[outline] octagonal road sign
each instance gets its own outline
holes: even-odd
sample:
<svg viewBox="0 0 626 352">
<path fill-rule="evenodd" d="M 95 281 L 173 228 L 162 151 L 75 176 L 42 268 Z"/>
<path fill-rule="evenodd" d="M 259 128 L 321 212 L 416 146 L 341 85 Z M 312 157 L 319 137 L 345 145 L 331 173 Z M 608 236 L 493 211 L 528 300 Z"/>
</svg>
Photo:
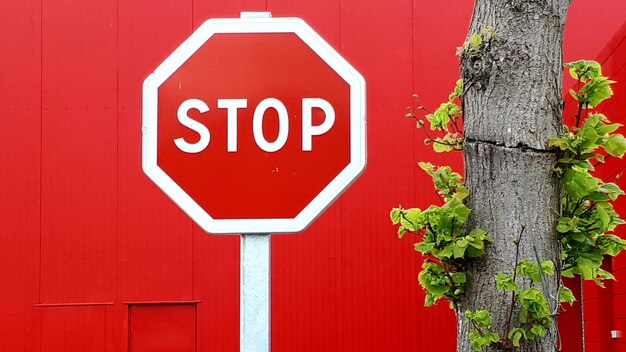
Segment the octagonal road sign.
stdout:
<svg viewBox="0 0 626 352">
<path fill-rule="evenodd" d="M 242 18 L 238 19 L 212 19 L 205 22 L 144 81 L 143 92 L 143 168 L 145 173 L 204 230 L 211 233 L 285 233 L 302 231 L 360 175 L 366 163 L 365 81 L 359 73 L 300 18 Z"/>
</svg>

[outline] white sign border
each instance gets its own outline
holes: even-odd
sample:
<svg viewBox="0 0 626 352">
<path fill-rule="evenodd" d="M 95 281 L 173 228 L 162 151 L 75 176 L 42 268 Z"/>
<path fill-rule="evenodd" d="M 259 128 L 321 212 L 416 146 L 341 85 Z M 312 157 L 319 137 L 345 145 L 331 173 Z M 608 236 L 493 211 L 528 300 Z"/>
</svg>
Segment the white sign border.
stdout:
<svg viewBox="0 0 626 352">
<path fill-rule="evenodd" d="M 237 18 L 235 19 L 210 19 L 204 23 L 186 40 L 151 74 L 145 80 L 143 86 L 143 135 L 142 166 L 145 174 L 205 231 L 213 234 L 278 233 L 294 233 L 302 231 L 310 225 L 365 169 L 367 156 L 366 149 L 366 102 L 364 78 L 305 22 L 298 18 Z M 316 53 L 341 77 L 350 85 L 350 163 L 294 218 L 250 219 L 214 219 L 157 165 L 158 88 L 212 36 L 218 33 L 294 33 Z"/>
</svg>

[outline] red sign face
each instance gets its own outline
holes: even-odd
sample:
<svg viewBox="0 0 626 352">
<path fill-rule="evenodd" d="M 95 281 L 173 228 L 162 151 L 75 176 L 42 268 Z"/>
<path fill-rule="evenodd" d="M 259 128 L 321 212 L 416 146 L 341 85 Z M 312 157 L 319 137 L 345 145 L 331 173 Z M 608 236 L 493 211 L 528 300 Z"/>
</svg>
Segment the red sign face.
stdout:
<svg viewBox="0 0 626 352">
<path fill-rule="evenodd" d="M 212 233 L 296 232 L 302 230 L 334 200 L 360 173 L 365 165 L 365 133 L 364 82 L 360 75 L 302 21 L 297 19 L 238 19 L 234 20 L 208 20 L 144 82 L 144 171 L 204 229 Z"/>
</svg>

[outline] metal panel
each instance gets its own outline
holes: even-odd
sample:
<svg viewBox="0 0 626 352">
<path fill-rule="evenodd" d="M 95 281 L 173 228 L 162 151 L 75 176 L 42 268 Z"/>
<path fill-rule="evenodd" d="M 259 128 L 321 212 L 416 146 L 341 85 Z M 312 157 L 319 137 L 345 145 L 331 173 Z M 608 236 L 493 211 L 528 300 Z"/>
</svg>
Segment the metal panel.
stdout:
<svg viewBox="0 0 626 352">
<path fill-rule="evenodd" d="M 427 7 L 420 1 L 413 3 L 413 20 L 412 38 L 413 61 L 412 70 L 413 82 L 412 93 L 417 94 L 418 99 L 412 98 L 404 94 L 405 105 L 415 108 L 421 105 L 432 111 L 446 100 L 460 74 L 458 67 L 458 57 L 454 55 L 456 48 L 465 41 L 474 2 L 457 2 L 453 0 L 431 2 Z M 463 174 L 462 153 L 434 153 L 431 145 L 424 145 L 423 141 L 426 137 L 423 130 L 414 130 L 413 167 L 414 198 L 410 206 L 425 208 L 430 204 L 439 204 L 438 197 L 434 194 L 432 180 L 415 163 L 422 161 L 430 161 L 436 165 L 450 165 L 454 170 Z M 416 311 L 411 313 L 419 317 L 416 330 L 423 331 L 420 342 L 432 348 L 438 345 L 439 341 L 443 342 L 442 350 L 453 351 L 456 346 L 456 333 L 454 315 L 446 304 L 441 304 L 434 310 L 423 307 L 424 296 L 421 288 L 419 288 L 419 296 L 416 303 L 417 307 Z M 401 123 L 406 128 L 411 129 L 414 124 L 413 120 L 406 120 Z M 404 241 L 405 251 L 415 239 L 411 238 Z M 419 271 L 421 264 L 415 263 L 414 269 Z M 416 111 L 418 116 L 423 119 L 422 111 Z M 409 204 L 400 203 L 405 207 Z M 416 272 L 412 277 L 418 277 Z"/>
<path fill-rule="evenodd" d="M 414 156 L 412 152 L 414 128 L 403 119 L 412 91 L 413 1 L 397 1 L 390 7 L 388 3 L 376 1 L 340 1 L 341 28 L 340 33 L 342 53 L 364 76 L 368 84 L 368 144 L 372 147 L 368 158 L 369 168 L 343 197 L 341 210 L 342 250 L 343 304 L 343 342 L 345 351 L 405 351 L 409 345 L 424 349 L 431 348 L 427 333 L 416 334 L 421 323 L 451 322 L 450 316 L 443 318 L 435 310 L 423 311 L 415 278 L 419 264 L 410 242 L 399 241 L 387 218 L 390 208 L 398 205 L 411 206 L 415 189 L 413 182 Z M 439 349 L 449 348 L 445 330 L 441 330 Z"/>
<path fill-rule="evenodd" d="M 623 318 L 626 314 L 626 306 L 623 300 L 624 282 L 626 278 L 626 259 L 623 254 L 613 259 L 606 258 L 602 268 L 614 273 L 617 281 L 605 283 L 606 289 L 599 288 L 592 283 L 586 284 L 584 288 L 584 310 L 585 344 L 587 352 L 593 350 L 594 344 L 604 351 L 621 351 L 620 344 L 625 342 Z M 613 122 L 626 123 L 626 117 L 623 112 L 623 108 L 626 101 L 626 40 L 626 22 L 622 22 L 621 27 L 608 41 L 603 51 L 598 54 L 596 59 L 602 63 L 604 75 L 617 82 L 613 87 L 614 94 L 612 98 L 597 107 L 598 111 L 604 114 Z M 615 182 L 622 190 L 626 189 L 626 180 L 623 176 L 626 171 L 626 163 L 624 159 L 607 157 L 606 163 L 597 167 L 596 174 L 607 182 Z M 615 209 L 623 218 L 626 214 L 626 199 L 623 195 L 614 202 Z M 623 225 L 615 229 L 615 233 L 624 238 L 625 229 Z M 626 128 L 622 127 L 617 132 L 626 134 Z M 615 336 L 611 336 L 614 330 Z"/>
<path fill-rule="evenodd" d="M 40 1 L 11 0 L 2 2 L 0 9 L 0 46 L 3 50 L 0 58 L 0 151 L 0 222 L 2 229 L 0 236 L 0 281 L 3 287 L 0 291 L 0 351 L 32 351 L 39 344 L 35 337 L 38 326 L 32 312 L 32 304 L 39 298 L 39 250 L 40 208 L 41 114 L 41 48 Z"/>
<path fill-rule="evenodd" d="M 88 2 L 77 0 L 55 1 L 45 0 L 42 5 L 42 246 L 41 302 L 99 301 L 112 299 L 115 291 L 115 260 L 117 200 L 117 147 L 116 128 L 117 82 L 116 43 L 117 29 L 115 0 Z"/>
<path fill-rule="evenodd" d="M 119 31 L 118 36 L 118 144 L 119 151 L 118 160 L 118 260 L 119 264 L 116 305 L 116 351 L 126 351 L 128 347 L 127 307 L 122 303 L 129 301 L 181 301 L 194 299 L 194 267 L 193 228 L 192 221 L 173 204 L 141 173 L 141 86 L 146 72 L 152 71 L 191 31 L 192 2 L 186 1 L 120 0 L 118 4 Z"/>
</svg>

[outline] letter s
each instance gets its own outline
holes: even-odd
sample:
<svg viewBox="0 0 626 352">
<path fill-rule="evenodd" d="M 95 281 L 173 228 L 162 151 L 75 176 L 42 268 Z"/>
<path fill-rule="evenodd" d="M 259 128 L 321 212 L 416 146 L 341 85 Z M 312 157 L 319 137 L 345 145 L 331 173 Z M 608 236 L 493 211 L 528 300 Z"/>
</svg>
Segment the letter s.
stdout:
<svg viewBox="0 0 626 352">
<path fill-rule="evenodd" d="M 188 114 L 189 110 L 195 109 L 202 113 L 209 111 L 209 108 L 206 103 L 198 99 L 188 99 L 181 104 L 177 112 L 177 116 L 180 123 L 194 131 L 200 135 L 200 139 L 194 143 L 189 143 L 182 138 L 178 138 L 174 140 L 177 147 L 182 151 L 188 153 L 198 153 L 204 150 L 208 145 L 210 141 L 210 133 L 207 127 L 189 117 Z"/>
</svg>

